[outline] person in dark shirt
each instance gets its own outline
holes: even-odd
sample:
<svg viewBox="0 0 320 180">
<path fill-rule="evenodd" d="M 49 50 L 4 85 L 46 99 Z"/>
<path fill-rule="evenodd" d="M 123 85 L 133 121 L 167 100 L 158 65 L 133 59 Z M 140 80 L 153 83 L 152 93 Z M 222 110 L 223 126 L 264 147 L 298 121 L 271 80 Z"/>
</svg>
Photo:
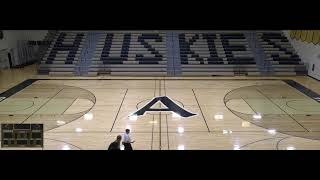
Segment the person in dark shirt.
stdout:
<svg viewBox="0 0 320 180">
<path fill-rule="evenodd" d="M 108 150 L 120 150 L 120 146 L 122 137 L 121 135 L 118 135 L 116 140 L 109 145 Z"/>
</svg>

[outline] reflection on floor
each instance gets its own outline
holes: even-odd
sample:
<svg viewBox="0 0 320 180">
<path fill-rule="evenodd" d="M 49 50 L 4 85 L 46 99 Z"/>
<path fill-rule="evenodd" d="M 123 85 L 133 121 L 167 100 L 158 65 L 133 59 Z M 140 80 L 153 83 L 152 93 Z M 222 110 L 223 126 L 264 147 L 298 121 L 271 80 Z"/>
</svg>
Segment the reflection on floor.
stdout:
<svg viewBox="0 0 320 180">
<path fill-rule="evenodd" d="M 264 93 L 268 94 L 268 87 L 285 87 L 289 89 L 277 89 L 277 94 L 282 90 L 287 93 L 292 91 L 300 96 L 288 96 L 288 98 L 309 98 L 279 79 L 292 79 L 320 94 L 320 85 L 317 81 L 307 77 L 281 77 L 264 79 L 251 77 L 246 79 L 240 78 L 183 78 L 179 79 L 161 78 L 139 78 L 117 79 L 113 77 L 108 80 L 102 80 L 103 76 L 98 80 L 78 80 L 70 78 L 65 80 L 39 80 L 34 83 L 11 98 L 13 102 L 1 105 L 7 109 L 0 111 L 0 121 L 8 121 L 7 115 L 8 106 L 16 108 L 12 120 L 17 115 L 16 121 L 25 121 L 27 117 L 21 114 L 48 114 L 52 113 L 56 116 L 48 120 L 43 116 L 35 121 L 56 123 L 56 128 L 45 131 L 45 138 L 44 149 L 106 149 L 116 136 L 123 133 L 124 129 L 128 128 L 132 129 L 132 136 L 136 141 L 133 145 L 134 149 L 143 150 L 224 149 L 238 150 L 255 149 L 277 149 L 281 150 L 300 149 L 320 149 L 320 141 L 307 137 L 301 137 L 298 132 L 305 133 L 305 129 L 298 128 L 300 122 L 309 131 L 317 131 L 320 126 L 316 119 L 309 118 L 304 122 L 295 121 L 295 119 L 280 118 L 269 121 L 267 125 L 248 120 L 231 111 L 231 109 L 254 116 L 255 120 L 262 120 L 269 115 L 279 114 L 289 117 L 293 114 L 305 115 L 305 113 L 293 110 L 288 107 L 281 109 L 283 100 L 276 96 L 270 101 L 265 98 L 258 98 L 248 89 L 240 97 L 246 96 L 246 102 L 238 98 L 225 105 L 225 98 L 228 93 L 239 88 L 251 86 L 266 86 Z M 145 115 L 130 119 L 129 115 L 139 109 L 156 96 L 166 96 L 172 99 L 175 103 L 198 115 L 187 118 L 180 117 L 170 112 L 147 112 Z M 318 102 L 308 99 L 302 104 L 314 118 L 320 111 L 319 106 L 307 106 Z M 39 106 L 26 110 L 30 97 L 27 96 L 31 91 L 33 95 L 39 94 L 39 99 L 35 100 Z M 64 86 L 72 87 L 74 89 L 65 93 L 51 91 L 48 87 L 61 87 Z M 74 116 L 66 123 L 61 123 L 61 115 L 77 114 L 85 111 L 85 116 Z M 91 92 L 96 100 L 93 104 L 85 99 Z M 70 96 L 78 88 L 85 90 L 76 97 Z M 55 101 L 55 96 L 64 97 L 63 101 Z M 292 125 L 285 128 L 281 126 L 286 121 Z M 156 108 L 163 108 L 163 104 L 159 103 Z M 301 107 L 300 103 L 289 106 Z M 271 101 L 277 101 L 269 106 Z M 290 131 L 296 131 L 293 135 Z"/>
</svg>

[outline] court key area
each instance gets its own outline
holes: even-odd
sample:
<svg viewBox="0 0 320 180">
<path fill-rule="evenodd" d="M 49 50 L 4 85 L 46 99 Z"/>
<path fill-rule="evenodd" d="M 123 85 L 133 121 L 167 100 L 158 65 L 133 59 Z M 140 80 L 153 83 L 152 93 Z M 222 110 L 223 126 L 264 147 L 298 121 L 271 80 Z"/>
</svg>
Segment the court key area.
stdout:
<svg viewBox="0 0 320 180">
<path fill-rule="evenodd" d="M 320 87 L 312 78 L 250 78 L 246 79 L 226 78 L 145 78 L 77 79 L 73 78 L 59 79 L 29 79 L 8 90 L 4 91 L 1 95 L 7 95 L 0 101 L 0 123 L 24 123 L 43 124 L 44 132 L 44 150 L 106 150 L 111 142 L 119 135 L 123 134 L 125 129 L 130 129 L 132 133 L 132 138 L 137 141 L 132 145 L 135 150 L 261 150 L 269 149 L 274 150 L 315 149 L 320 149 L 320 108 L 318 94 Z M 152 101 L 156 102 L 142 115 L 133 114 L 143 108 Z M 179 114 L 182 110 L 195 114 L 190 116 Z M 158 97 L 165 97 L 166 101 L 154 101 Z"/>
</svg>

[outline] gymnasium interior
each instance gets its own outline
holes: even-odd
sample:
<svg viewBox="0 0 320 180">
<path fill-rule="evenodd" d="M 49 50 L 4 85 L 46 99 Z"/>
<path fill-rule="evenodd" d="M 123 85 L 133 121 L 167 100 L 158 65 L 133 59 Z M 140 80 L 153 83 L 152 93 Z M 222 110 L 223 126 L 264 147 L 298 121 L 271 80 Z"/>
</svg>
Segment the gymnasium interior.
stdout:
<svg viewBox="0 0 320 180">
<path fill-rule="evenodd" d="M 320 30 L 1 30 L 0 35 L 0 98 L 1 150 L 107 150 L 110 143 L 114 142 L 119 134 L 123 137 L 126 129 L 130 129 L 130 136 L 135 142 L 130 144 L 134 150 L 320 150 Z M 124 151 L 124 146 L 120 142 L 120 148 Z"/>
</svg>

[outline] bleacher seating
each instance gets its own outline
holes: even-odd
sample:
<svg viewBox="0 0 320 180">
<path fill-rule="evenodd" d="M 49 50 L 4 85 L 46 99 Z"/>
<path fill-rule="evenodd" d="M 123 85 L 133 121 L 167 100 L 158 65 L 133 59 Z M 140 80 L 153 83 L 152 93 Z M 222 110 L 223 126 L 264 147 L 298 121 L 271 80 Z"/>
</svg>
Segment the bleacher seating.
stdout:
<svg viewBox="0 0 320 180">
<path fill-rule="evenodd" d="M 112 75 L 159 75 L 164 76 L 167 74 L 166 69 L 167 64 L 166 53 L 166 41 L 165 34 L 153 33 L 115 33 L 109 32 L 100 34 L 100 37 L 97 43 L 95 54 L 92 60 L 92 63 L 89 70 L 89 74 L 93 75 L 101 73 L 109 73 Z"/>
<path fill-rule="evenodd" d="M 240 72 L 244 73 L 249 75 L 258 74 L 258 70 L 250 48 L 248 47 L 248 43 L 245 37 L 242 33 L 180 33 L 179 36 L 180 52 L 182 71 L 182 75 L 234 75 Z"/>
<path fill-rule="evenodd" d="M 298 75 L 307 73 L 305 67 L 287 39 L 280 30 L 276 32 L 266 31 L 250 32 L 255 38 L 251 39 L 245 31 L 177 31 L 174 36 L 170 31 L 97 31 L 88 33 L 87 31 L 59 31 L 52 42 L 41 62 L 39 70 L 39 74 L 60 75 L 79 75 L 79 69 L 85 70 L 84 75 L 96 75 L 100 74 L 121 75 L 141 75 L 168 76 L 167 67 L 173 68 L 175 73 L 187 76 L 210 75 L 260 75 L 264 67 L 260 61 L 268 62 L 272 69 L 272 75 Z M 257 48 L 266 55 L 257 57 Z M 260 46 L 253 46 L 257 42 Z"/>
<path fill-rule="evenodd" d="M 266 61 L 270 61 L 270 63 L 273 69 L 274 73 L 274 75 L 294 75 L 305 74 L 306 70 L 305 66 L 286 37 L 284 35 L 282 32 L 258 32 L 257 35 L 261 45 L 267 57 L 266 56 Z"/>
<path fill-rule="evenodd" d="M 74 75 L 74 71 L 79 60 L 83 44 L 86 37 L 86 33 L 80 32 L 61 32 L 57 33 L 55 41 L 52 42 L 45 55 L 42 59 L 39 69 L 39 74 L 62 75 Z"/>
</svg>

